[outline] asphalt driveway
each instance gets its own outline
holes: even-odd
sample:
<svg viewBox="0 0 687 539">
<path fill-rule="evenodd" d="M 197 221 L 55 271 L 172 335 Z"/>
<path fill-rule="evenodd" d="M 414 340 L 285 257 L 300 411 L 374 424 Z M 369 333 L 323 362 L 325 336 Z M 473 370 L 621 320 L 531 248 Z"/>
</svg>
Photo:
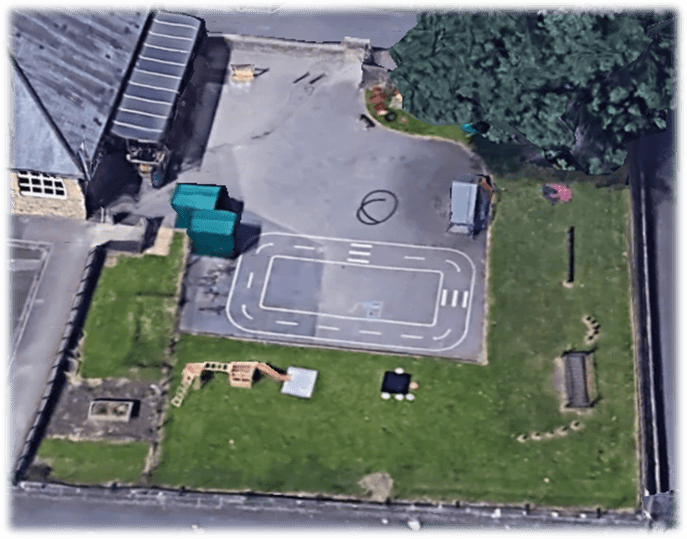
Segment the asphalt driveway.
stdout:
<svg viewBox="0 0 687 539">
<path fill-rule="evenodd" d="M 456 347 L 440 354 L 458 359 L 475 360 L 482 357 L 482 321 L 484 298 L 484 263 L 487 237 L 483 232 L 476 240 L 447 232 L 450 184 L 458 173 L 484 170 L 480 160 L 456 144 L 408 136 L 379 126 L 367 130 L 359 115 L 365 113 L 359 61 L 333 61 L 327 57 L 287 55 L 279 52 L 255 52 L 235 46 L 231 49 L 230 64 L 253 64 L 262 74 L 249 84 L 224 83 L 201 167 L 180 173 L 178 182 L 225 185 L 230 195 L 244 203 L 242 222 L 257 232 L 251 250 L 243 254 L 240 263 L 248 266 L 269 233 L 279 232 L 301 236 L 318 236 L 368 244 L 389 242 L 422 247 L 445 248 L 460 251 L 474 263 L 474 290 L 470 294 L 471 317 L 466 337 Z M 256 338 L 228 320 L 218 321 L 219 310 L 211 311 L 192 286 L 195 281 L 202 289 L 207 283 L 199 271 L 232 271 L 232 263 L 217 261 L 198 262 L 190 274 L 181 327 L 184 331 Z M 117 208 L 151 216 L 164 216 L 167 226 L 173 223 L 175 215 L 168 202 L 174 185 L 143 195 L 137 204 Z M 370 224 L 359 212 L 363 199 L 374 191 L 385 193 L 365 209 L 380 224 Z M 219 278 L 223 285 L 212 284 L 214 297 L 228 298 L 232 284 L 227 278 Z M 380 271 L 376 290 L 392 286 Z M 331 291 L 319 296 L 322 307 L 332 303 Z M 433 287 L 433 301 L 442 294 L 436 283 L 421 285 Z M 285 331 L 273 340 L 292 342 Z M 381 258 L 377 265 L 393 265 L 392 261 Z M 368 341 L 363 348 L 381 349 Z M 448 302 L 452 304 L 454 289 L 450 289 Z M 272 340 L 267 333 L 260 338 Z M 196 309 L 201 302 L 205 311 Z"/>
</svg>

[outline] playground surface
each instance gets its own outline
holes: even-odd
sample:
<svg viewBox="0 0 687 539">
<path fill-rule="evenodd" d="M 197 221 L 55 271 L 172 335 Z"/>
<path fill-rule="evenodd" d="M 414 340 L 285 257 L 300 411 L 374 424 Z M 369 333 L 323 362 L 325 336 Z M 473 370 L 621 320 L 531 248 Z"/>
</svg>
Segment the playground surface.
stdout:
<svg viewBox="0 0 687 539">
<path fill-rule="evenodd" d="M 181 172 L 179 182 L 226 186 L 229 195 L 245 204 L 241 221 L 256 230 L 252 243 L 236 262 L 193 258 L 186 277 L 186 300 L 181 314 L 180 331 L 293 344 L 305 344 L 446 357 L 470 361 L 482 361 L 486 232 L 474 238 L 447 232 L 451 182 L 460 172 L 481 172 L 481 161 L 458 144 L 412 137 L 380 126 L 367 130 L 359 116 L 366 112 L 359 63 L 330 61 L 324 58 L 242 50 L 232 47 L 230 64 L 252 64 L 267 71 L 245 86 L 229 82 L 223 85 L 201 167 Z M 139 212 L 158 201 L 141 199 Z M 459 266 L 462 274 L 446 262 L 447 258 Z M 255 283 L 247 290 L 250 274 Z"/>
<path fill-rule="evenodd" d="M 349 240 L 277 233 L 262 234 L 259 248 L 239 260 L 227 306 L 228 318 L 237 329 L 259 336 L 284 338 L 328 345 L 343 345 L 366 349 L 372 348 L 417 354 L 455 353 L 468 334 L 475 283 L 475 266 L 470 257 L 455 249 L 376 242 L 362 243 Z"/>
</svg>

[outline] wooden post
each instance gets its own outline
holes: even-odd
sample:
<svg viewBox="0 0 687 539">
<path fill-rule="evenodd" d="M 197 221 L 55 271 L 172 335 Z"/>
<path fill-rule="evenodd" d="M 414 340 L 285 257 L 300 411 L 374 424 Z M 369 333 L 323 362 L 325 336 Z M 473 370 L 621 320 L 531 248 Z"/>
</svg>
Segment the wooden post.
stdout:
<svg viewBox="0 0 687 539">
<path fill-rule="evenodd" d="M 568 251 L 569 257 L 568 266 L 568 283 L 572 284 L 574 279 L 574 227 L 570 227 L 568 231 Z"/>
</svg>

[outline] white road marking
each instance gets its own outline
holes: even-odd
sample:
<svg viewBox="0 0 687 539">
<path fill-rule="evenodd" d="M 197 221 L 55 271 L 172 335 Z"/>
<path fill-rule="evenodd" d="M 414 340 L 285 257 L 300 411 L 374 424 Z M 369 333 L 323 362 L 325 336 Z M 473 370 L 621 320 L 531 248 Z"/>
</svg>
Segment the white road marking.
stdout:
<svg viewBox="0 0 687 539">
<path fill-rule="evenodd" d="M 427 351 L 438 352 L 450 350 L 461 344 L 467 335 L 470 323 L 470 317 L 473 303 L 469 302 L 463 332 L 457 341 L 441 348 L 415 347 L 390 343 L 377 343 L 376 346 L 395 350 L 398 349 L 408 351 Z M 239 257 L 226 306 L 227 319 L 237 328 L 250 333 L 272 336 L 283 339 L 284 333 L 249 328 L 239 325 L 232 316 L 231 308 L 233 296 L 244 257 Z M 474 291 L 475 283 L 475 265 L 469 256 L 458 250 L 450 248 L 440 248 L 431 246 L 375 241 L 374 245 L 384 245 L 392 247 L 439 251 L 448 251 L 464 257 L 470 265 L 471 272 L 470 295 Z M 262 234 L 263 238 L 269 235 L 276 236 L 285 236 L 293 238 L 303 238 L 314 241 L 349 242 L 357 241 L 349 238 L 336 238 L 280 232 L 269 232 Z M 365 341 L 338 339 L 306 335 L 290 334 L 295 339 L 302 339 L 341 344 L 368 345 Z M 437 294 L 435 313 L 435 321 L 431 326 L 436 326 L 436 318 L 439 306 L 439 294 Z M 443 283 L 443 271 L 433 270 L 439 274 Z M 378 320 L 378 322 L 394 323 L 393 321 Z M 423 325 L 407 323 L 405 325 Z M 441 283 L 438 289 L 441 290 Z"/>
<path fill-rule="evenodd" d="M 246 309 L 246 305 L 244 303 L 242 306 L 242 311 L 244 315 L 245 316 L 249 319 L 251 320 L 255 319 L 250 315 L 249 315 Z"/>
<path fill-rule="evenodd" d="M 357 263 L 368 264 L 369 262 L 368 260 L 360 259 L 355 259 L 349 258 L 348 257 L 347 262 L 353 263 Z"/>
<path fill-rule="evenodd" d="M 425 257 L 411 256 L 404 256 L 404 259 L 411 260 L 425 260 Z"/>
<path fill-rule="evenodd" d="M 350 245 L 355 248 L 371 248 L 374 246 L 370 244 L 351 243 Z"/>
<path fill-rule="evenodd" d="M 356 251 L 351 251 L 353 250 L 349 251 L 349 255 L 357 255 L 366 256 L 370 256 L 371 254 L 370 252 Z"/>
<path fill-rule="evenodd" d="M 456 307 L 458 298 L 458 294 L 459 294 L 458 290 L 454 290 L 453 293 L 451 307 Z"/>
<path fill-rule="evenodd" d="M 311 259 L 298 257 L 287 255 L 272 255 L 269 261 L 258 305 L 260 309 L 296 314 L 325 316 L 331 318 L 351 320 L 366 320 L 366 317 L 341 315 L 326 313 L 318 311 L 309 311 L 276 307 L 266 306 L 264 302 L 268 283 L 270 278 L 273 265 L 275 259 L 281 259 L 320 263 L 325 264 L 339 265 L 344 263 L 333 260 Z M 432 324 L 413 322 L 402 322 L 393 320 L 377 319 L 377 323 L 401 324 L 409 326 L 434 327 L 437 322 L 439 307 L 438 303 L 439 299 L 439 290 L 443 288 L 444 272 L 432 269 L 370 265 L 364 267 L 374 269 L 388 269 L 408 272 L 427 273 L 435 273 L 439 274 L 439 280 L 436 304 Z M 240 266 L 243 259 L 239 257 L 239 263 L 235 272 L 239 271 Z M 229 297 L 228 304 L 231 299 L 234 287 L 232 283 L 232 292 Z"/>
<path fill-rule="evenodd" d="M 410 335 L 402 334 L 401 336 L 402 338 L 411 339 L 423 339 L 423 337 L 421 336 L 414 335 Z"/>
<path fill-rule="evenodd" d="M 247 289 L 250 289 L 251 287 L 254 275 L 254 273 L 252 272 L 250 272 L 247 283 Z"/>
<path fill-rule="evenodd" d="M 461 272 L 461 270 L 457 263 L 451 260 L 446 259 L 445 261 L 450 264 L 454 266 L 459 273 Z"/>
<path fill-rule="evenodd" d="M 381 335 L 382 333 L 377 331 L 361 330 L 359 330 L 359 333 L 364 334 L 377 335 Z"/>
<path fill-rule="evenodd" d="M 443 335 L 435 337 L 433 337 L 433 340 L 440 340 L 448 336 L 451 331 L 450 327 Z"/>
<path fill-rule="evenodd" d="M 442 307 L 446 305 L 447 295 L 447 289 L 443 289 L 441 295 L 441 305 Z"/>
<path fill-rule="evenodd" d="M 294 245 L 294 248 L 299 249 L 311 250 L 315 250 L 317 248 L 313 246 L 299 245 Z"/>
<path fill-rule="evenodd" d="M 269 243 L 267 244 L 262 245 L 256 250 L 256 254 L 259 254 L 262 249 L 268 247 L 275 245 L 273 243 Z"/>
<path fill-rule="evenodd" d="M 462 306 L 464 309 L 467 305 L 468 299 L 468 291 L 464 291 L 463 296 Z"/>
<path fill-rule="evenodd" d="M 298 324 L 298 322 L 288 321 L 280 320 L 276 320 L 276 323 L 279 324 L 284 325 L 297 326 Z"/>
<path fill-rule="evenodd" d="M 337 327 L 326 326 L 318 325 L 317 328 L 319 329 L 335 331 L 339 331 L 341 329 Z"/>
</svg>

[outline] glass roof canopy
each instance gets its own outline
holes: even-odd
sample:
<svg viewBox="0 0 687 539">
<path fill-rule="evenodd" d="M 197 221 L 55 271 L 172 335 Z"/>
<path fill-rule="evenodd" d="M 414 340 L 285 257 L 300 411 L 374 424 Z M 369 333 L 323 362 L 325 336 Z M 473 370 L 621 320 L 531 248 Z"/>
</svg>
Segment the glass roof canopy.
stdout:
<svg viewBox="0 0 687 539">
<path fill-rule="evenodd" d="M 156 12 L 146 34 L 120 103 L 116 110 L 110 132 L 126 140 L 151 143 L 155 144 L 163 140 L 168 122 L 172 118 L 183 80 L 193 56 L 193 51 L 201 30 L 201 22 L 196 18 L 174 13 Z"/>
</svg>

